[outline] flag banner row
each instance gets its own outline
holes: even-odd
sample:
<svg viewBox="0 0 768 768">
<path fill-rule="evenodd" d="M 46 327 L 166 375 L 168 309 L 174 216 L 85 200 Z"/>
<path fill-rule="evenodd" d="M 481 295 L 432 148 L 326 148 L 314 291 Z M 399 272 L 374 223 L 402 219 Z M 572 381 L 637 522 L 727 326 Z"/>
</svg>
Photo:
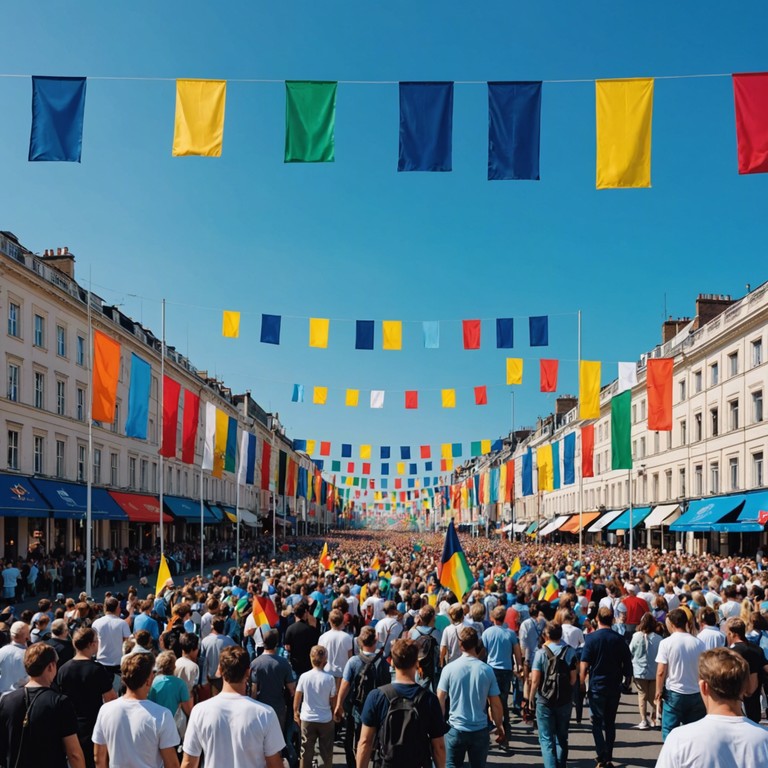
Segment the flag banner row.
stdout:
<svg viewBox="0 0 768 768">
<path fill-rule="evenodd" d="M 400 351 L 403 347 L 403 320 L 355 320 L 355 330 L 354 349 L 371 351 L 378 347 L 386 351 Z M 312 348 L 325 349 L 329 346 L 331 318 L 304 317 L 308 322 L 308 346 Z M 549 317 L 545 315 L 527 317 L 529 348 L 549 346 Z M 466 319 L 460 321 L 462 347 L 466 350 L 481 350 L 483 319 Z M 260 343 L 277 345 L 281 344 L 282 315 L 261 314 Z M 494 341 L 496 349 L 513 349 L 515 341 L 514 324 L 516 318 L 495 318 Z M 421 325 L 423 347 L 427 349 L 440 349 L 441 321 L 412 321 Z M 241 312 L 236 310 L 222 310 L 222 336 L 226 338 L 240 338 Z M 335 320 L 336 323 L 348 323 L 348 320 Z M 374 339 L 380 336 L 378 346 Z"/>
<path fill-rule="evenodd" d="M 378 445 L 378 458 L 383 461 L 387 461 L 398 455 L 401 462 L 408 462 L 419 459 L 428 462 L 434 458 L 451 459 L 464 457 L 476 457 L 503 450 L 504 443 L 503 439 L 470 441 L 467 453 L 464 452 L 465 444 L 461 442 L 413 445 L 401 445 L 396 449 L 392 446 Z M 334 451 L 334 446 L 338 445 L 341 459 L 351 459 L 356 446 L 359 459 L 365 460 L 374 457 L 373 444 L 360 444 L 355 446 L 351 443 L 336 444 L 331 441 L 297 438 L 292 441 L 294 450 L 304 453 L 308 456 L 318 455 L 322 457 L 330 457 Z M 332 471 L 341 471 L 341 466 L 336 467 L 335 460 L 329 468 Z"/>
<path fill-rule="evenodd" d="M 654 91 L 654 77 L 594 80 L 596 148 L 596 185 L 597 189 L 651 187 L 651 143 Z M 539 180 L 543 81 L 493 81 L 485 83 L 488 95 L 488 180 Z M 397 166 L 398 172 L 450 172 L 453 168 L 454 81 L 398 82 L 399 112 L 399 144 Z M 81 162 L 87 77 L 34 76 L 32 81 L 32 121 L 28 160 Z M 338 81 L 285 81 L 284 163 L 327 163 L 336 161 L 335 128 Z M 175 157 L 193 156 L 220 157 L 223 152 L 227 80 L 197 79 L 175 80 L 175 114 L 171 154 Z M 737 165 L 739 174 L 768 172 L 768 72 L 732 74 L 737 142 Z"/>
</svg>

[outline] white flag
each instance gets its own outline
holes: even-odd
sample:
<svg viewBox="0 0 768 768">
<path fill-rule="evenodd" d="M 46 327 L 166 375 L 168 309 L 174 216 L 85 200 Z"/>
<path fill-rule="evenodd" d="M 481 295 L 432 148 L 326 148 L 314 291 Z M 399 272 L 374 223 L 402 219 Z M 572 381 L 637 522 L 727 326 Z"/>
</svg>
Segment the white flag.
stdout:
<svg viewBox="0 0 768 768">
<path fill-rule="evenodd" d="M 214 404 L 210 403 L 206 403 L 205 408 L 205 438 L 202 464 L 201 468 L 209 471 L 213 469 L 215 436 L 216 432 L 216 408 Z"/>
<path fill-rule="evenodd" d="M 385 391 L 373 390 L 370 396 L 370 407 L 372 408 L 379 409 L 383 408 L 384 404 Z"/>
<path fill-rule="evenodd" d="M 246 474 L 248 459 L 248 453 L 249 433 L 243 430 L 241 433 L 239 461 L 237 472 L 237 480 L 238 484 L 246 484 Z"/>
<path fill-rule="evenodd" d="M 618 362 L 618 387 L 617 394 L 630 390 L 637 385 L 637 366 L 635 362 Z"/>
</svg>

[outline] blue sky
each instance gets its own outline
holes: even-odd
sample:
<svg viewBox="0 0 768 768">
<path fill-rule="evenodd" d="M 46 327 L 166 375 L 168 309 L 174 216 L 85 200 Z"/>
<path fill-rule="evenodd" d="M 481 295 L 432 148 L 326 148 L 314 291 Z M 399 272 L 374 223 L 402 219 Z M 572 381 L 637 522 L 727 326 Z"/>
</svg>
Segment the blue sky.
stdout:
<svg viewBox="0 0 768 768">
<path fill-rule="evenodd" d="M 284 85 L 229 83 L 222 159 L 171 158 L 175 84 L 148 80 L 91 80 L 88 85 L 82 164 L 27 163 L 32 85 L 25 79 L 0 79 L 4 108 L 0 144 L 5 182 L 0 190 L 1 224 L 34 250 L 66 245 L 77 255 L 78 278 L 112 302 L 159 332 L 161 296 L 168 300 L 168 341 L 237 391 L 248 389 L 266 408 L 278 411 L 291 436 L 376 445 L 455 442 L 497 437 L 510 429 L 510 397 L 504 383 L 504 350 L 495 350 L 492 323 L 485 323 L 481 352 L 460 349 L 460 319 L 551 314 L 550 349 L 528 350 L 522 319 L 517 322 L 515 355 L 526 358 L 526 379 L 516 394 L 516 423 L 521 426 L 552 410 L 554 396 L 538 393 L 537 357 L 560 358 L 560 391 L 576 393 L 576 309 L 583 311 L 583 357 L 604 360 L 604 382 L 615 376 L 615 361 L 635 359 L 658 342 L 665 301 L 669 315 L 692 315 L 697 292 L 741 294 L 766 279 L 762 244 L 768 178 L 737 175 L 732 85 L 729 78 L 659 80 L 654 95 L 652 190 L 595 191 L 594 84 L 544 84 L 540 182 L 487 182 L 487 98 L 484 84 L 455 86 L 453 173 L 397 174 L 398 100 L 396 84 L 338 86 L 335 164 L 284 165 Z M 730 13 L 722 3 L 677 4 L 596 2 L 585 4 L 482 2 L 255 2 L 67 3 L 41 1 L 3 5 L 3 73 L 164 78 L 178 77 L 369 80 L 438 80 L 571 79 L 760 71 L 768 68 L 764 38 L 768 6 L 749 1 Z M 403 352 L 354 351 L 354 323 L 332 323 L 329 350 L 307 348 L 306 316 L 357 319 L 444 320 L 441 350 L 423 350 L 418 325 L 406 325 Z M 344 388 L 389 390 L 384 410 L 344 408 Z M 290 404 L 292 382 L 327 385 L 332 390 L 327 407 Z M 281 347 L 258 343 L 260 312 L 285 315 Z M 242 310 L 241 338 L 233 342 L 220 337 L 220 310 Z M 440 409 L 439 388 L 460 387 L 456 410 Z M 404 389 L 422 389 L 420 410 L 403 410 Z M 471 386 L 489 385 L 489 406 L 472 405 Z"/>
</svg>

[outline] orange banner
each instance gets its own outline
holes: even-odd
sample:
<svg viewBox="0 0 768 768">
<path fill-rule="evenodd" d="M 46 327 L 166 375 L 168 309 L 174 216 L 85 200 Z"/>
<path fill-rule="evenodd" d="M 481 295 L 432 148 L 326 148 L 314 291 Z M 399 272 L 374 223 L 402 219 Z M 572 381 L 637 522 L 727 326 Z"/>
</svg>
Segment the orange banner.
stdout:
<svg viewBox="0 0 768 768">
<path fill-rule="evenodd" d="M 92 420 L 110 424 L 114 421 L 117 390 L 120 366 L 120 356 L 121 348 L 119 343 L 100 331 L 95 331 L 94 336 L 92 381 Z"/>
<path fill-rule="evenodd" d="M 673 376 L 673 359 L 669 358 L 648 359 L 647 366 L 648 420 L 648 431 L 672 431 L 672 398 Z"/>
</svg>

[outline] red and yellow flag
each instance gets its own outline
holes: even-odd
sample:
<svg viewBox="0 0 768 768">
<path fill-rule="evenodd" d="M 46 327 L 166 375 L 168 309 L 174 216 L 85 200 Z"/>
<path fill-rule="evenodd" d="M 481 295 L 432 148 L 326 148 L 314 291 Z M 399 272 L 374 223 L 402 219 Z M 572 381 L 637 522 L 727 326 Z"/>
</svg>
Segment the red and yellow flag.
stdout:
<svg viewBox="0 0 768 768">
<path fill-rule="evenodd" d="M 332 561 L 328 552 L 327 542 L 323 545 L 323 549 L 319 558 L 319 564 L 324 570 L 328 570 L 333 571 L 334 569 L 333 561 Z"/>
<path fill-rule="evenodd" d="M 100 331 L 95 331 L 93 339 L 92 394 L 92 420 L 111 424 L 114 420 L 117 390 L 120 367 L 120 356 L 121 348 L 119 343 Z"/>
</svg>

